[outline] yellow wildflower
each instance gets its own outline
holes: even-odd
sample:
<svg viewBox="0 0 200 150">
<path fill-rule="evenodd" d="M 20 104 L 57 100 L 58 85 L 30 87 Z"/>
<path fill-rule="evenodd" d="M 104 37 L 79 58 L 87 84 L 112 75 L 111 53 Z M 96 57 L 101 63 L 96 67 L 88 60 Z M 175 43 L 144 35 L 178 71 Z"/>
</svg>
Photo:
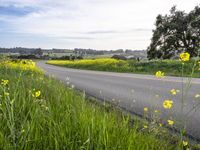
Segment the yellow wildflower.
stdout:
<svg viewBox="0 0 200 150">
<path fill-rule="evenodd" d="M 147 112 L 148 110 L 147 106 L 146 108 L 145 106 L 144 111 Z"/>
<path fill-rule="evenodd" d="M 159 123 L 159 126 L 162 127 L 162 125 L 163 124 Z"/>
<path fill-rule="evenodd" d="M 171 91 L 170 89 L 170 93 L 173 95 L 176 95 L 178 91 L 179 92 L 181 91 L 174 89 L 172 89 Z"/>
<path fill-rule="evenodd" d="M 2 79 L 1 82 L 2 85 L 4 86 L 8 85 L 9 81 L 9 80 Z"/>
<path fill-rule="evenodd" d="M 35 92 L 32 94 L 33 95 L 31 96 L 36 98 L 40 96 L 41 94 L 41 92 L 39 90 Z"/>
<path fill-rule="evenodd" d="M 183 142 L 183 146 L 187 146 L 188 145 L 188 141 L 184 141 L 183 139 L 182 144 Z"/>
<path fill-rule="evenodd" d="M 157 78 L 161 78 L 164 77 L 164 72 L 160 71 L 157 71 L 155 74 L 155 75 Z"/>
<path fill-rule="evenodd" d="M 190 57 L 190 54 L 186 52 L 184 52 L 180 54 L 180 57 L 181 61 L 189 61 Z"/>
<path fill-rule="evenodd" d="M 173 101 L 171 100 L 165 100 L 163 103 L 163 107 L 166 109 L 170 109 L 173 105 Z"/>
<path fill-rule="evenodd" d="M 174 123 L 174 121 L 172 120 L 167 120 L 167 121 L 169 125 L 173 125 Z"/>
</svg>

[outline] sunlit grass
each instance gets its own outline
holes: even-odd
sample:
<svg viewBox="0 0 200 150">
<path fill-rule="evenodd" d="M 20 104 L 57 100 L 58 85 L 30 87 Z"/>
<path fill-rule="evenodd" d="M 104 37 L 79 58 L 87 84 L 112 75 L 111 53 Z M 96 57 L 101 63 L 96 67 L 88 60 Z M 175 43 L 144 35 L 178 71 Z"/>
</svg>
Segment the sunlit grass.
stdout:
<svg viewBox="0 0 200 150">
<path fill-rule="evenodd" d="M 94 70 L 109 71 L 126 72 L 130 70 L 129 64 L 126 61 L 122 60 L 118 60 L 110 58 L 100 58 L 96 59 L 89 59 L 79 60 L 69 61 L 55 60 L 51 60 L 46 63 L 51 64 L 57 65 L 64 66 L 72 68 L 78 68 Z"/>
<path fill-rule="evenodd" d="M 153 75 L 159 70 L 166 73 L 165 74 L 165 75 L 170 76 L 181 76 L 182 64 L 179 60 L 157 60 L 146 62 L 138 62 L 134 60 L 126 60 L 128 61 L 121 60 L 117 60 L 110 58 L 100 58 L 98 59 L 93 59 L 77 60 L 73 61 L 53 60 L 49 60 L 47 63 L 49 64 L 62 66 L 72 68 L 84 69 L 93 70 L 105 71 L 120 72 L 136 73 L 145 74 L 149 74 Z M 192 60 L 185 64 L 184 76 L 189 77 L 191 76 L 191 72 L 194 65 L 194 61 Z M 193 77 L 200 77 L 200 71 L 198 71 L 193 73 Z M 197 70 L 200 68 L 196 65 L 195 70 Z"/>
<path fill-rule="evenodd" d="M 151 74 L 155 74 L 155 72 L 159 70 L 166 73 L 164 74 L 167 76 L 182 76 L 182 72 L 181 74 L 182 68 L 182 62 L 178 60 L 159 60 L 155 61 L 145 62 L 140 62 L 132 64 L 134 71 L 132 72 L 138 73 Z M 195 77 L 200 77 L 200 71 L 198 71 L 199 66 L 197 64 L 195 67 L 195 72 L 192 74 L 192 70 L 194 66 L 195 62 L 194 60 L 190 60 L 189 62 L 185 63 L 184 68 L 184 72 L 183 76 L 187 77 L 191 77 L 191 73 L 194 78 Z"/>
</svg>

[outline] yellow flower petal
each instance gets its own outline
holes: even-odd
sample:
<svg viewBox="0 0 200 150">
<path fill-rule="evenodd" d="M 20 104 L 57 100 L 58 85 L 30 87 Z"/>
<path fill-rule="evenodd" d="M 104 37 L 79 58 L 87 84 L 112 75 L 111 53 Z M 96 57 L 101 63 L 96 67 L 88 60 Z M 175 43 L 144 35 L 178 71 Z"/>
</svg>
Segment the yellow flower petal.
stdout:
<svg viewBox="0 0 200 150">
<path fill-rule="evenodd" d="M 178 92 L 174 89 L 170 90 L 170 92 L 172 95 L 176 95 L 177 93 Z"/>
<path fill-rule="evenodd" d="M 145 106 L 144 111 L 147 112 L 148 110 L 147 106 L 146 108 Z"/>
<path fill-rule="evenodd" d="M 181 61 L 185 62 L 183 61 L 189 61 L 190 57 L 190 54 L 186 52 L 184 52 L 180 54 L 180 57 Z"/>
<path fill-rule="evenodd" d="M 172 120 L 167 120 L 167 121 L 169 125 L 173 125 L 174 123 L 174 121 Z"/>
<path fill-rule="evenodd" d="M 182 141 L 183 145 L 183 146 L 187 146 L 188 145 L 188 141 Z"/>
<path fill-rule="evenodd" d="M 37 91 L 32 94 L 33 95 L 31 96 L 36 98 L 40 96 L 41 95 L 41 91 L 37 90 L 39 91 Z"/>
<path fill-rule="evenodd" d="M 165 100 L 163 103 L 163 107 L 166 109 L 171 109 L 169 108 L 173 107 L 173 101 L 171 100 Z"/>
<path fill-rule="evenodd" d="M 164 72 L 160 71 L 157 71 L 155 74 L 155 75 L 157 78 L 161 78 L 164 77 Z"/>
<path fill-rule="evenodd" d="M 1 81 L 1 85 L 5 86 L 8 85 L 9 81 L 9 80 L 2 79 Z"/>
</svg>

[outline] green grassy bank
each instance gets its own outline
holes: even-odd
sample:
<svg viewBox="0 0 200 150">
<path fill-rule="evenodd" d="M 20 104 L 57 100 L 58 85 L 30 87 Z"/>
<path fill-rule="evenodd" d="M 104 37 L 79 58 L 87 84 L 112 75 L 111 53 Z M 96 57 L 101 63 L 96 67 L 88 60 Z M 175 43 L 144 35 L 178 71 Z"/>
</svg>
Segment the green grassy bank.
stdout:
<svg viewBox="0 0 200 150">
<path fill-rule="evenodd" d="M 133 122 L 129 116 L 125 116 L 121 113 L 113 109 L 111 110 L 91 102 L 87 100 L 83 94 L 77 94 L 74 90 L 67 87 L 63 84 L 51 78 L 47 78 L 40 70 L 36 68 L 34 62 L 23 61 L 11 62 L 7 62 L 1 62 L 0 67 L 0 77 L 1 81 L 0 90 L 0 144 L 0 149 L 14 149 L 56 149 L 79 150 L 130 150 L 168 150 L 181 149 L 181 142 L 178 140 L 173 140 L 162 132 L 165 130 L 159 127 L 149 129 L 145 127 L 143 123 L 135 118 Z M 147 122 L 144 121 L 147 126 Z"/>
<path fill-rule="evenodd" d="M 166 74 L 164 75 L 173 76 L 182 76 L 181 71 L 182 73 L 182 62 L 177 60 L 161 60 L 157 61 L 141 62 L 137 62 L 133 60 L 126 60 L 128 61 L 121 60 L 117 60 L 109 58 L 101 58 L 99 59 L 91 59 L 79 60 L 71 61 L 55 60 L 51 60 L 47 62 L 48 64 L 57 65 L 65 67 L 82 69 L 95 70 L 103 71 L 122 72 L 132 73 L 145 74 L 154 74 L 159 70 L 160 70 Z M 189 77 L 191 76 L 191 74 L 193 67 L 194 67 L 194 70 L 193 77 L 200 77 L 200 70 L 198 70 L 200 66 L 197 63 L 195 67 L 194 66 L 195 61 L 190 61 L 183 64 L 184 71 L 184 76 Z"/>
</svg>

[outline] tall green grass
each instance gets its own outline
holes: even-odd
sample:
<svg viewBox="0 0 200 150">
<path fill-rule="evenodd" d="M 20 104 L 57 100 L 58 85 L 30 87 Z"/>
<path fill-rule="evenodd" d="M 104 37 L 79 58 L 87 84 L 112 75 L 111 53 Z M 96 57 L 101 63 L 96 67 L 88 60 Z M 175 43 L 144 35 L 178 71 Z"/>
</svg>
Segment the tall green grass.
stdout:
<svg viewBox="0 0 200 150">
<path fill-rule="evenodd" d="M 48 149 L 91 150 L 95 149 L 104 150 L 117 150 L 115 149 L 124 150 L 163 150 L 170 149 L 172 150 L 180 148 L 177 143 L 171 144 L 172 141 L 161 136 L 157 136 L 154 132 L 140 126 L 141 122 L 136 119 L 132 123 L 130 116 L 125 116 L 121 113 L 114 110 L 110 111 L 106 108 L 90 102 L 86 99 L 84 94 L 78 94 L 72 89 L 68 88 L 63 84 L 49 77 L 45 77 L 40 71 L 17 68 L 10 68 L 0 64 L 0 79 L 9 79 L 9 85 L 0 85 L 0 136 L 0 149 Z M 41 95 L 37 98 L 32 95 L 36 91 L 40 91 Z"/>
<path fill-rule="evenodd" d="M 165 72 L 166 75 L 171 76 L 182 76 L 181 71 L 182 73 L 182 62 L 178 60 L 156 60 L 158 61 L 143 62 L 139 62 L 132 64 L 130 64 L 134 69 L 133 73 L 134 72 L 138 73 L 151 74 L 155 74 L 156 71 L 160 70 L 164 72 Z M 193 68 L 195 63 L 197 63 L 193 60 L 190 60 L 190 61 L 184 64 L 184 72 L 183 76 L 187 77 L 191 77 L 192 74 L 192 77 L 200 77 L 200 71 L 198 71 L 199 67 L 197 64 L 195 67 L 195 72 L 192 73 Z M 130 60 L 129 63 L 131 63 Z"/>
</svg>

